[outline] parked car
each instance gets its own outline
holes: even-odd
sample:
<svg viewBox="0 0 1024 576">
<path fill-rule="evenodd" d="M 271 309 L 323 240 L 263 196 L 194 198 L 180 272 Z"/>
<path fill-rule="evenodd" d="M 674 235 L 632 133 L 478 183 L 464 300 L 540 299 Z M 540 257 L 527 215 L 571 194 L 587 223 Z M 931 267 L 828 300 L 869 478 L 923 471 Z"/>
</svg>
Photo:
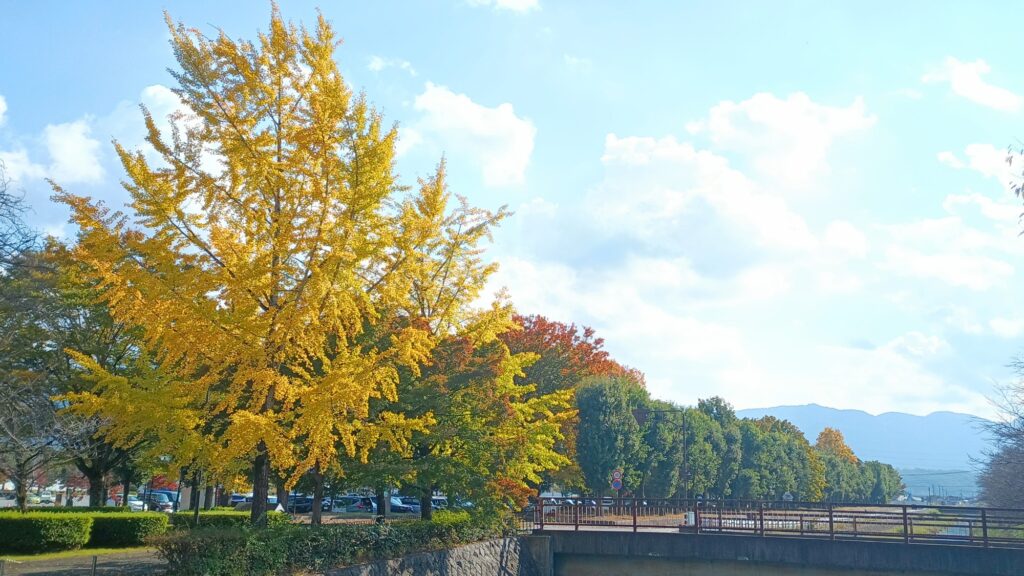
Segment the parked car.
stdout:
<svg viewBox="0 0 1024 576">
<path fill-rule="evenodd" d="M 376 501 L 374 497 L 361 497 L 345 507 L 346 512 L 351 512 L 376 513 Z"/>
<path fill-rule="evenodd" d="M 242 494 L 232 494 L 230 498 L 230 506 L 234 506 L 239 503 L 247 501 L 247 497 Z"/>
<path fill-rule="evenodd" d="M 432 505 L 433 509 L 443 510 L 448 508 L 448 503 L 447 498 L 442 496 L 440 497 L 436 496 L 432 498 Z"/>
<path fill-rule="evenodd" d="M 298 495 L 290 495 L 287 502 L 287 512 L 294 513 L 309 513 L 312 511 L 313 499 L 309 497 Z"/>
<path fill-rule="evenodd" d="M 421 513 L 421 504 L 419 498 L 411 496 L 399 496 L 402 503 L 410 507 L 413 513 Z"/>
<path fill-rule="evenodd" d="M 174 511 L 174 503 L 168 495 L 162 492 L 154 492 L 147 494 L 145 502 L 148 510 L 154 511 L 169 512 Z"/>
<path fill-rule="evenodd" d="M 137 512 L 146 510 L 146 505 L 144 501 L 136 495 L 129 495 L 127 502 L 129 509 L 133 512 Z"/>
<path fill-rule="evenodd" d="M 153 494 L 161 493 L 159 494 L 165 494 L 173 506 L 178 503 L 179 496 L 177 492 L 172 490 L 162 489 L 158 489 L 156 490 L 152 490 L 148 493 Z"/>
<path fill-rule="evenodd" d="M 339 509 L 342 511 L 347 511 L 349 507 L 359 501 L 361 497 L 357 495 L 353 496 L 349 495 L 337 497 L 333 500 L 332 509 Z"/>
<path fill-rule="evenodd" d="M 412 507 L 402 502 L 401 498 L 395 496 L 390 497 L 390 508 L 392 512 L 399 513 L 412 513 L 413 511 Z"/>
</svg>

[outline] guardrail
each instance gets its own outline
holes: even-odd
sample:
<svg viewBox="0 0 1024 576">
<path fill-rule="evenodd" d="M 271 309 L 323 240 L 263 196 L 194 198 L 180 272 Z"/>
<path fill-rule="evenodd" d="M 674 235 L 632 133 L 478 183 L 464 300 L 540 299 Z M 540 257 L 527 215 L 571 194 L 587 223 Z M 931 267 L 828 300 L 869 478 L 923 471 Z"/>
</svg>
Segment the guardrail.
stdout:
<svg viewBox="0 0 1024 576">
<path fill-rule="evenodd" d="M 820 538 L 835 540 L 873 540 L 921 544 L 939 544 L 986 547 L 1024 547 L 1024 509 L 1011 509 L 913 505 L 844 504 L 772 501 L 617 498 L 542 498 L 533 500 L 522 515 L 523 529 L 540 529 L 670 531 L 699 534 L 740 534 L 777 537 Z"/>
</svg>

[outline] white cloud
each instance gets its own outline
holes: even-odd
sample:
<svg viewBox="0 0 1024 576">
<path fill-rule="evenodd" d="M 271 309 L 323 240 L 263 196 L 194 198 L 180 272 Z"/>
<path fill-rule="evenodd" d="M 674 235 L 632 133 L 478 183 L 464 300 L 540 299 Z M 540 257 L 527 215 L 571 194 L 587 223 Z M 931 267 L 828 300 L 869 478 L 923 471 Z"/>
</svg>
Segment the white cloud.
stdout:
<svg viewBox="0 0 1024 576">
<path fill-rule="evenodd" d="M 21 181 L 31 179 L 40 179 L 46 177 L 46 167 L 31 161 L 25 148 L 11 151 L 0 151 L 0 161 L 4 166 L 5 176 L 15 181 Z"/>
<path fill-rule="evenodd" d="M 802 218 L 790 210 L 783 198 L 763 192 L 755 182 L 731 167 L 725 158 L 708 151 L 695 149 L 692 144 L 679 142 L 672 136 L 659 139 L 647 137 L 620 137 L 608 134 L 602 161 L 605 167 L 605 181 L 588 197 L 588 204 L 596 218 L 609 230 L 628 233 L 654 243 L 678 243 L 687 232 L 682 225 L 686 219 L 707 218 L 703 213 L 709 208 L 720 218 L 722 226 L 738 234 L 753 233 L 756 241 L 766 247 L 803 250 L 813 247 L 816 241 Z"/>
<path fill-rule="evenodd" d="M 999 336 L 1005 338 L 1015 338 L 1024 333 L 1024 318 L 1005 318 L 997 317 L 989 320 L 989 325 L 993 332 Z"/>
<path fill-rule="evenodd" d="M 414 128 L 400 127 L 398 134 L 398 140 L 396 146 L 396 155 L 401 156 L 405 155 L 408 151 L 415 147 L 423 141 L 423 137 L 421 133 Z"/>
<path fill-rule="evenodd" d="M 541 197 L 535 197 L 530 200 L 521 204 L 516 211 L 517 215 L 524 217 L 528 217 L 538 216 L 546 218 L 551 218 L 555 217 L 558 211 L 558 204 L 547 200 Z"/>
<path fill-rule="evenodd" d="M 868 245 L 866 236 L 856 226 L 844 221 L 832 221 L 825 230 L 825 236 L 824 240 L 826 245 L 850 257 L 863 258 L 867 255 Z"/>
<path fill-rule="evenodd" d="M 47 165 L 33 159 L 28 149 L 19 145 L 11 150 L 0 150 L 0 161 L 4 164 L 6 176 L 16 181 L 39 179 L 47 177 L 52 178 L 60 184 L 97 183 L 103 179 L 104 172 L 100 159 L 100 143 L 91 137 L 90 119 L 82 119 L 67 123 L 46 125 L 40 137 L 32 139 L 39 141 L 48 153 L 50 161 Z"/>
<path fill-rule="evenodd" d="M 589 70 L 593 64 L 590 59 L 566 53 L 563 55 L 563 59 L 566 65 L 570 68 L 581 70 Z"/>
<path fill-rule="evenodd" d="M 955 169 L 969 168 L 988 178 L 997 180 L 1008 190 L 1014 174 L 1012 167 L 1007 161 L 1009 155 L 1007 151 L 988 144 L 973 143 L 965 147 L 966 162 L 962 161 L 959 157 L 949 151 L 940 152 L 937 156 L 939 161 Z"/>
<path fill-rule="evenodd" d="M 928 253 L 904 247 L 892 246 L 886 252 L 886 269 L 904 275 L 922 278 L 935 278 L 953 286 L 963 287 L 977 291 L 985 291 L 1005 281 L 1013 275 L 1014 267 L 1006 261 L 982 255 L 951 252 Z"/>
<path fill-rule="evenodd" d="M 59 183 L 66 184 L 84 182 L 94 183 L 103 180 L 104 171 L 100 161 L 100 142 L 90 137 L 91 129 L 89 122 L 83 119 L 68 123 L 46 126 L 43 134 L 46 146 L 52 161 L 47 171 L 49 176 Z"/>
<path fill-rule="evenodd" d="M 950 326 L 967 334 L 975 335 L 983 333 L 984 327 L 977 320 L 974 312 L 965 307 L 959 306 L 948 306 L 945 311 L 943 321 L 946 325 Z"/>
<path fill-rule="evenodd" d="M 816 103 L 806 94 L 799 92 L 782 99 L 770 93 L 759 93 L 742 102 L 724 101 L 711 108 L 707 119 L 686 125 L 690 133 L 706 133 L 714 145 L 724 150 L 741 152 L 750 156 L 754 166 L 758 171 L 787 186 L 805 187 L 817 177 L 828 173 L 827 154 L 832 143 L 841 136 L 868 129 L 877 119 L 867 113 L 863 99 L 857 98 L 847 107 L 835 107 Z"/>
<path fill-rule="evenodd" d="M 6 119 L 7 105 L 5 98 L 0 94 L 0 125 L 2 125 Z"/>
<path fill-rule="evenodd" d="M 911 100 L 921 100 L 924 96 L 922 92 L 918 90 L 911 88 L 903 88 L 895 90 L 895 94 L 899 95 Z"/>
<path fill-rule="evenodd" d="M 963 62 L 953 57 L 948 57 L 940 69 L 925 74 L 921 80 L 927 83 L 942 82 L 948 82 L 953 92 L 958 95 L 981 105 L 998 110 L 1004 111 L 1015 112 L 1021 108 L 1022 98 L 1006 89 L 989 84 L 982 77 L 990 72 L 990 66 L 982 59 L 971 62 Z"/>
<path fill-rule="evenodd" d="M 374 72 L 379 72 L 389 68 L 396 68 L 405 71 L 411 76 L 415 76 L 418 74 L 409 61 L 396 58 L 388 58 L 375 55 L 370 57 L 368 64 L 368 69 Z"/>
<path fill-rule="evenodd" d="M 962 214 L 962 207 L 972 207 L 977 209 L 981 215 L 991 220 L 1008 224 L 1018 223 L 1021 210 L 1020 206 L 1014 203 L 997 201 L 987 196 L 978 193 L 958 194 L 952 194 L 947 196 L 943 202 L 943 209 L 952 214 Z"/>
<path fill-rule="evenodd" d="M 937 153 L 937 159 L 942 163 L 955 169 L 961 169 L 965 167 L 965 165 L 952 151 L 945 151 Z"/>
<path fill-rule="evenodd" d="M 952 384 L 920 364 L 925 359 L 899 346 L 885 345 L 872 348 L 857 348 L 824 344 L 813 346 L 801 355 L 802 362 L 786 362 L 776 366 L 767 361 L 726 368 L 717 373 L 717 382 L 711 386 L 715 391 L 734 401 L 738 408 L 814 403 L 840 408 L 856 408 L 876 414 L 894 410 L 923 415 L 939 410 L 952 410 L 981 415 L 991 414 L 991 408 L 983 395 L 958 384 Z M 913 349 L 924 354 L 945 352 L 941 339 L 908 335 L 907 339 L 920 346 Z"/>
<path fill-rule="evenodd" d="M 898 337 L 886 344 L 885 348 L 901 354 L 923 358 L 945 353 L 950 351 L 950 345 L 942 338 L 934 335 L 930 336 L 916 331 L 912 331 Z"/>
<path fill-rule="evenodd" d="M 470 6 L 481 7 L 490 6 L 498 10 L 504 10 L 523 13 L 540 8 L 539 0 L 466 0 Z"/>
<path fill-rule="evenodd" d="M 433 137 L 444 147 L 456 153 L 474 157 L 481 166 L 483 179 L 487 186 L 504 186 L 520 184 L 524 181 L 526 169 L 533 151 L 536 129 L 531 120 L 517 116 L 511 103 L 504 103 L 492 108 L 476 103 L 464 94 L 458 94 L 443 86 L 439 86 L 428 82 L 423 93 L 417 96 L 413 107 L 424 114 L 413 128 L 424 135 Z"/>
<path fill-rule="evenodd" d="M 936 279 L 952 286 L 984 291 L 1004 284 L 1015 272 L 1014 263 L 1024 256 L 1024 245 L 1018 241 L 1016 228 L 1009 223 L 1015 219 L 1008 206 L 980 195 L 949 195 L 942 204 L 951 215 L 883 227 L 889 236 L 884 259 L 880 264 L 881 269 L 903 276 Z M 961 214 L 964 207 L 975 207 L 988 221 L 980 228 L 969 225 Z M 993 231 L 992 220 L 998 224 Z"/>
</svg>

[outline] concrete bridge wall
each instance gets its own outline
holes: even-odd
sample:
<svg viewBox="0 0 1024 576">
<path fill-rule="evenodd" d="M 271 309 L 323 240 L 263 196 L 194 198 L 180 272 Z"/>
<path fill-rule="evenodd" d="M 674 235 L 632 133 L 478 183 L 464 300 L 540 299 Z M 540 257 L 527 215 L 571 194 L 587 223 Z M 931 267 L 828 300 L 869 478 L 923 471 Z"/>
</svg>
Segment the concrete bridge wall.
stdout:
<svg viewBox="0 0 1024 576">
<path fill-rule="evenodd" d="M 1024 550 L 858 541 L 725 535 L 596 531 L 581 531 L 547 530 L 535 534 L 551 537 L 550 546 L 555 566 L 564 566 L 567 558 L 602 556 L 625 558 L 646 558 L 731 561 L 870 571 L 967 576 L 1024 576 Z M 616 563 L 608 562 L 609 569 Z"/>
</svg>

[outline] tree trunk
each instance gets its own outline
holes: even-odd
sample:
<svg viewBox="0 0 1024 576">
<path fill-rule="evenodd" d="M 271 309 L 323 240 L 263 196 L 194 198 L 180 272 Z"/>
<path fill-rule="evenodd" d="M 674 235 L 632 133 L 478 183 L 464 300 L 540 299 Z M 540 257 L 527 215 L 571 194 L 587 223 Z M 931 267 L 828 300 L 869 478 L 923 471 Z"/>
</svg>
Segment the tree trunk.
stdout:
<svg viewBox="0 0 1024 576">
<path fill-rule="evenodd" d="M 254 460 L 253 479 L 253 499 L 250 518 L 252 526 L 261 527 L 266 527 L 267 519 L 270 473 L 269 457 L 265 443 L 261 440 L 257 446 L 257 455 Z"/>
<path fill-rule="evenodd" d="M 129 494 L 131 481 L 130 476 L 124 475 L 121 480 L 122 480 L 122 496 L 121 507 L 129 507 L 128 500 Z"/>
<path fill-rule="evenodd" d="M 16 494 L 16 503 L 19 510 L 23 513 L 27 513 L 27 495 L 28 489 L 27 482 L 23 479 L 13 479 L 15 484 Z"/>
<path fill-rule="evenodd" d="M 386 519 L 389 506 L 389 499 L 383 486 L 381 486 L 376 488 L 376 501 L 377 505 L 376 518 L 376 522 L 384 522 Z"/>
<path fill-rule="evenodd" d="M 315 468 L 312 472 L 312 477 L 314 482 L 313 499 L 311 511 L 311 519 L 310 523 L 315 526 L 322 524 L 322 516 L 321 503 L 323 499 L 324 477 L 319 468 Z"/>
<path fill-rule="evenodd" d="M 189 499 L 190 497 L 189 510 L 198 511 L 200 508 L 200 480 L 201 474 L 198 472 L 194 472 L 189 483 L 190 490 Z"/>
<path fill-rule="evenodd" d="M 430 487 L 427 487 L 422 489 L 420 496 L 420 509 L 421 519 L 429 521 L 432 520 L 432 491 Z"/>
<path fill-rule="evenodd" d="M 225 506 L 223 507 L 231 506 L 231 492 L 227 490 L 225 486 L 221 485 L 220 490 L 219 497 L 217 503 L 218 506 Z"/>
<path fill-rule="evenodd" d="M 197 527 L 199 526 L 201 505 L 200 504 L 200 487 L 202 480 L 202 472 L 198 470 L 193 473 L 191 482 L 190 497 L 190 508 L 193 512 L 193 526 Z"/>
<path fill-rule="evenodd" d="M 276 494 L 278 503 L 286 513 L 288 511 L 289 497 L 289 493 L 286 487 L 286 480 L 282 477 L 276 477 L 275 481 L 276 487 Z"/>
<path fill-rule="evenodd" d="M 215 486 L 211 484 L 207 484 L 204 491 L 203 500 L 203 510 L 209 510 L 213 508 L 215 504 L 214 500 L 215 498 Z"/>
<path fill-rule="evenodd" d="M 88 496 L 89 498 L 89 506 L 94 507 L 101 507 L 106 505 L 107 495 L 107 487 L 105 474 L 99 473 L 94 470 L 90 470 L 86 475 L 89 482 Z"/>
</svg>

